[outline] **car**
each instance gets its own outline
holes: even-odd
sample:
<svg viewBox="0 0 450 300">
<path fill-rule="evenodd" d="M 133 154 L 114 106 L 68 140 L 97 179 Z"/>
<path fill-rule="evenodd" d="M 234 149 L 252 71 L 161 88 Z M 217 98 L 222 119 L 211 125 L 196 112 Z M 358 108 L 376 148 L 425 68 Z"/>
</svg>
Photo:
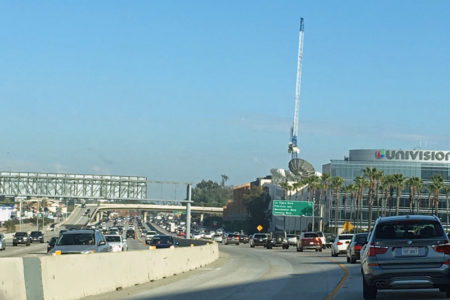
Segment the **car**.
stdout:
<svg viewBox="0 0 450 300">
<path fill-rule="evenodd" d="M 368 233 L 359 233 L 354 235 L 349 245 L 348 246 L 346 255 L 347 259 L 347 263 L 354 263 L 358 260 L 360 259 L 360 252 L 363 246 L 367 243 L 367 239 Z"/>
<path fill-rule="evenodd" d="M 122 236 L 117 234 L 115 235 L 106 235 L 104 236 L 106 241 L 111 247 L 111 251 L 114 252 L 128 251 L 128 246 L 126 242 L 126 240 L 122 239 Z"/>
<path fill-rule="evenodd" d="M 0 250 L 5 250 L 6 248 L 6 242 L 5 237 L 2 232 L 1 234 L 0 232 Z"/>
<path fill-rule="evenodd" d="M 103 234 L 96 230 L 85 229 L 83 230 L 72 230 L 65 232 L 60 236 L 55 245 L 48 253 L 52 255 L 77 254 L 89 254 L 105 252 L 111 252 L 111 246 L 107 243 Z"/>
<path fill-rule="evenodd" d="M 316 251 L 322 251 L 323 247 L 320 237 L 317 232 L 302 232 L 299 236 L 297 241 L 296 248 L 297 252 L 303 252 L 303 250 L 308 249 L 312 249 Z"/>
<path fill-rule="evenodd" d="M 175 244 L 172 236 L 166 235 L 155 235 L 151 240 L 149 243 L 150 246 L 154 246 L 156 249 L 167 248 L 174 248 L 175 246 Z"/>
<path fill-rule="evenodd" d="M 180 230 L 177 234 L 177 236 L 185 237 L 183 236 L 185 236 L 185 232 L 181 231 Z"/>
<path fill-rule="evenodd" d="M 326 238 L 323 232 L 317 232 L 318 235 L 321 240 L 322 245 L 322 249 L 325 249 L 326 247 Z"/>
<path fill-rule="evenodd" d="M 283 249 L 287 249 L 289 248 L 289 244 L 287 238 L 287 236 L 285 232 L 272 232 L 271 234 L 270 232 L 266 240 L 266 247 L 267 249 L 271 249 L 274 247 L 282 247 Z"/>
<path fill-rule="evenodd" d="M 331 256 L 336 257 L 340 254 L 346 254 L 347 252 L 347 248 L 351 241 L 353 237 L 353 234 L 339 234 L 335 239 L 331 246 Z"/>
<path fill-rule="evenodd" d="M 437 288 L 442 292 L 446 292 L 446 297 L 450 297 L 450 244 L 441 222 L 437 216 L 413 215 L 381 217 L 376 220 L 373 229 L 368 238 L 368 242 L 361 251 L 361 265 L 363 297 L 367 299 L 375 299 L 378 290 L 385 289 L 414 289 Z"/>
<path fill-rule="evenodd" d="M 204 236 L 199 232 L 195 232 L 192 234 L 192 238 L 197 240 L 202 238 Z"/>
<path fill-rule="evenodd" d="M 44 243 L 44 236 L 42 232 L 40 231 L 32 231 L 30 234 L 30 242 L 37 241 L 41 242 L 39 243 Z"/>
<path fill-rule="evenodd" d="M 132 229 L 128 229 L 126 232 L 126 238 L 131 238 L 135 239 L 135 231 Z"/>
<path fill-rule="evenodd" d="M 53 237 L 48 241 L 47 246 L 47 253 L 54 247 L 58 239 L 58 237 Z"/>
<path fill-rule="evenodd" d="M 213 240 L 216 242 L 220 242 L 220 244 L 223 240 L 222 234 L 220 234 L 216 233 L 213 238 Z"/>
<path fill-rule="evenodd" d="M 30 246 L 31 240 L 30 242 L 30 237 L 29 237 L 27 232 L 16 232 L 13 237 L 13 246 L 17 246 L 19 244 L 25 244 L 26 246 Z"/>
<path fill-rule="evenodd" d="M 232 233 L 228 234 L 223 239 L 223 244 L 225 245 L 232 244 L 239 245 L 239 235 L 237 234 L 230 234 Z"/>
<path fill-rule="evenodd" d="M 152 238 L 157 235 L 157 232 L 155 231 L 148 231 L 146 234 L 146 238 L 145 240 L 146 244 L 149 244 Z"/>
<path fill-rule="evenodd" d="M 239 242 L 245 244 L 247 244 L 249 241 L 249 236 L 245 234 L 241 234 L 243 235 L 239 235 Z"/>
<path fill-rule="evenodd" d="M 289 245 L 294 246 L 296 246 L 297 242 L 297 235 L 295 234 L 287 234 L 287 237 Z"/>
<path fill-rule="evenodd" d="M 263 233 L 254 233 L 251 237 L 249 241 L 250 247 L 253 248 L 257 246 L 266 246 L 268 235 L 269 234 Z"/>
<path fill-rule="evenodd" d="M 68 231 L 65 229 L 61 229 L 59 232 L 60 237 L 64 232 Z"/>
</svg>

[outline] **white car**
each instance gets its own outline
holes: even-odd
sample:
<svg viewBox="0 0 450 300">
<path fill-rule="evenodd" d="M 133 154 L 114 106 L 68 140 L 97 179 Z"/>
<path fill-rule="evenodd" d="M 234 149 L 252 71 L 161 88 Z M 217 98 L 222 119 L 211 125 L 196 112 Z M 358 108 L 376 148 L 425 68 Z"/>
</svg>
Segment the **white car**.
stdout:
<svg viewBox="0 0 450 300">
<path fill-rule="evenodd" d="M 106 235 L 104 236 L 107 242 L 111 247 L 111 251 L 114 252 L 128 251 L 128 246 L 126 242 L 126 240 L 122 239 L 122 236 L 118 235 Z"/>
<path fill-rule="evenodd" d="M 214 241 L 220 243 L 223 241 L 223 237 L 222 234 L 218 234 L 216 233 L 213 238 Z"/>
<path fill-rule="evenodd" d="M 196 240 L 203 238 L 203 234 L 201 233 L 196 232 L 192 234 L 192 238 Z"/>
<path fill-rule="evenodd" d="M 208 239 L 212 239 L 215 235 L 215 233 L 213 230 L 212 232 L 206 233 L 204 234 L 204 238 Z"/>
<path fill-rule="evenodd" d="M 331 246 L 331 254 L 334 258 L 340 254 L 346 254 L 347 252 L 348 245 L 349 245 L 353 237 L 353 234 L 339 234 L 335 239 Z"/>
</svg>

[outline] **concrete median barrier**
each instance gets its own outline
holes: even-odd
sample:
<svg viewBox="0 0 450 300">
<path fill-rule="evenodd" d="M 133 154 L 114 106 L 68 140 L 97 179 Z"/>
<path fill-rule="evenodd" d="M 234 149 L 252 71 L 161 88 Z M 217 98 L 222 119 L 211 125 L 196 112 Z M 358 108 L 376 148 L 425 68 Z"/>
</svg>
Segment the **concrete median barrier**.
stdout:
<svg viewBox="0 0 450 300">
<path fill-rule="evenodd" d="M 22 258 L 5 258 L 0 260 L 0 299 L 5 300 L 23 300 L 27 299 L 25 283 L 24 270 Z"/>
<path fill-rule="evenodd" d="M 14 258 L 19 261 L 11 262 L 11 271 L 7 274 L 17 274 L 17 279 L 10 278 L 0 288 L 0 299 L 56 299 L 60 300 L 69 299 L 76 299 L 117 290 L 160 279 L 201 267 L 213 262 L 219 257 L 218 246 L 213 245 L 165 249 L 121 252 L 117 253 L 104 253 L 84 255 L 71 255 L 49 256 L 29 258 L 23 258 L 24 265 L 18 264 L 22 262 L 22 258 Z M 10 290 L 20 290 L 22 294 L 18 294 L 10 297 L 1 297 Z M 1 259 L 2 270 L 4 261 L 12 259 Z"/>
</svg>

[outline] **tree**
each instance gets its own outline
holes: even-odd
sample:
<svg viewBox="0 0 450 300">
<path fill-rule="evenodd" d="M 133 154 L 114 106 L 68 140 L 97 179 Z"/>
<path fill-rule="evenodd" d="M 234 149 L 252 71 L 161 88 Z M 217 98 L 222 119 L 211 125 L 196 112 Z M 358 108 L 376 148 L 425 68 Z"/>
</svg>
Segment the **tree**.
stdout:
<svg viewBox="0 0 450 300">
<path fill-rule="evenodd" d="M 370 231 L 372 222 L 372 209 L 374 201 L 374 196 L 373 198 L 375 183 L 375 175 L 376 177 L 378 171 L 376 168 L 366 167 L 363 171 L 364 176 L 368 178 L 369 180 L 368 204 L 368 231 Z"/>
<path fill-rule="evenodd" d="M 380 170 L 377 170 L 374 175 L 374 179 L 376 183 L 375 186 L 376 195 L 375 196 L 377 208 L 377 217 L 381 216 L 380 215 L 380 202 L 379 195 L 378 195 L 381 183 L 381 180 L 384 176 L 384 171 Z"/>
<path fill-rule="evenodd" d="M 358 176 L 354 178 L 354 183 L 357 185 L 358 189 L 356 201 L 357 211 L 358 211 L 357 218 L 359 221 L 359 229 L 362 229 L 362 206 L 364 190 L 365 187 L 368 186 L 368 181 L 362 176 Z"/>
<path fill-rule="evenodd" d="M 286 200 L 287 198 L 287 193 L 289 189 L 290 186 L 288 182 L 286 181 L 284 181 L 279 184 L 280 186 L 283 190 L 283 200 Z"/>
<path fill-rule="evenodd" d="M 227 175 L 223 174 L 221 176 L 221 186 L 224 187 L 226 182 L 229 178 Z"/>
<path fill-rule="evenodd" d="M 331 200 L 329 204 L 328 201 L 328 189 L 330 177 L 330 174 L 326 173 L 323 173 L 321 177 L 325 197 L 323 203 L 326 203 L 324 204 L 328 205 L 328 214 L 330 217 L 331 209 Z M 330 224 L 327 225 L 330 226 Z"/>
<path fill-rule="evenodd" d="M 300 190 L 304 185 L 303 181 L 300 180 L 294 183 L 293 184 L 294 190 L 296 191 L 297 199 L 298 200 L 300 200 L 300 194 L 299 192 Z"/>
<path fill-rule="evenodd" d="M 403 174 L 398 173 L 392 175 L 393 184 L 396 188 L 396 197 L 397 201 L 396 202 L 396 214 L 398 217 L 399 213 L 400 199 L 402 190 L 403 190 L 405 179 L 403 175 Z"/>
<path fill-rule="evenodd" d="M 410 207 L 410 213 L 412 214 L 415 201 L 415 198 L 416 190 L 418 187 L 420 180 L 420 178 L 416 177 L 412 177 L 407 179 L 406 178 L 405 184 L 408 188 L 409 189 Z"/>
<path fill-rule="evenodd" d="M 339 191 L 343 183 L 343 179 L 341 177 L 337 176 L 332 178 L 331 179 L 331 186 L 334 191 L 335 195 L 335 224 L 336 236 L 338 233 L 338 211 L 339 195 Z"/>
<path fill-rule="evenodd" d="M 217 183 L 210 180 L 206 181 L 207 180 L 201 180 L 192 191 L 192 199 L 195 205 L 202 206 L 210 206 L 221 207 L 225 206 L 228 201 L 232 198 L 232 187 L 223 187 Z"/>
<path fill-rule="evenodd" d="M 450 186 L 444 185 L 442 189 L 442 190 L 446 197 L 446 226 L 448 229 L 449 221 L 449 199 L 450 190 Z"/>
<path fill-rule="evenodd" d="M 438 216 L 439 200 L 439 192 L 443 187 L 444 186 L 443 181 L 443 177 L 440 175 L 433 175 L 431 179 L 432 179 L 431 188 L 433 192 L 433 200 L 435 212 L 435 215 Z"/>
<path fill-rule="evenodd" d="M 355 196 L 359 189 L 357 185 L 354 183 L 353 183 L 348 186 L 348 187 L 350 194 L 351 202 L 351 206 L 350 221 L 351 219 L 353 223 L 356 224 L 355 220 L 356 218 L 356 204 L 354 200 Z"/>
</svg>

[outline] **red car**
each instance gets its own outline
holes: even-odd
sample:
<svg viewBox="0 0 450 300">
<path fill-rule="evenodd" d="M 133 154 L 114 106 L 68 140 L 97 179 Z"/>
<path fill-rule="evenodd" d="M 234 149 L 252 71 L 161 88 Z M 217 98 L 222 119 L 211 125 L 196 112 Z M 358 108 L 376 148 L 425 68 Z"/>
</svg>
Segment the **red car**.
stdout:
<svg viewBox="0 0 450 300">
<path fill-rule="evenodd" d="M 319 236 L 316 232 L 302 232 L 297 241 L 297 252 L 301 252 L 305 249 L 314 249 L 316 252 L 319 251 L 321 252 L 323 247 L 322 244 L 321 238 Z"/>
<path fill-rule="evenodd" d="M 180 231 L 177 235 L 180 236 L 185 236 L 185 232 Z"/>
</svg>

